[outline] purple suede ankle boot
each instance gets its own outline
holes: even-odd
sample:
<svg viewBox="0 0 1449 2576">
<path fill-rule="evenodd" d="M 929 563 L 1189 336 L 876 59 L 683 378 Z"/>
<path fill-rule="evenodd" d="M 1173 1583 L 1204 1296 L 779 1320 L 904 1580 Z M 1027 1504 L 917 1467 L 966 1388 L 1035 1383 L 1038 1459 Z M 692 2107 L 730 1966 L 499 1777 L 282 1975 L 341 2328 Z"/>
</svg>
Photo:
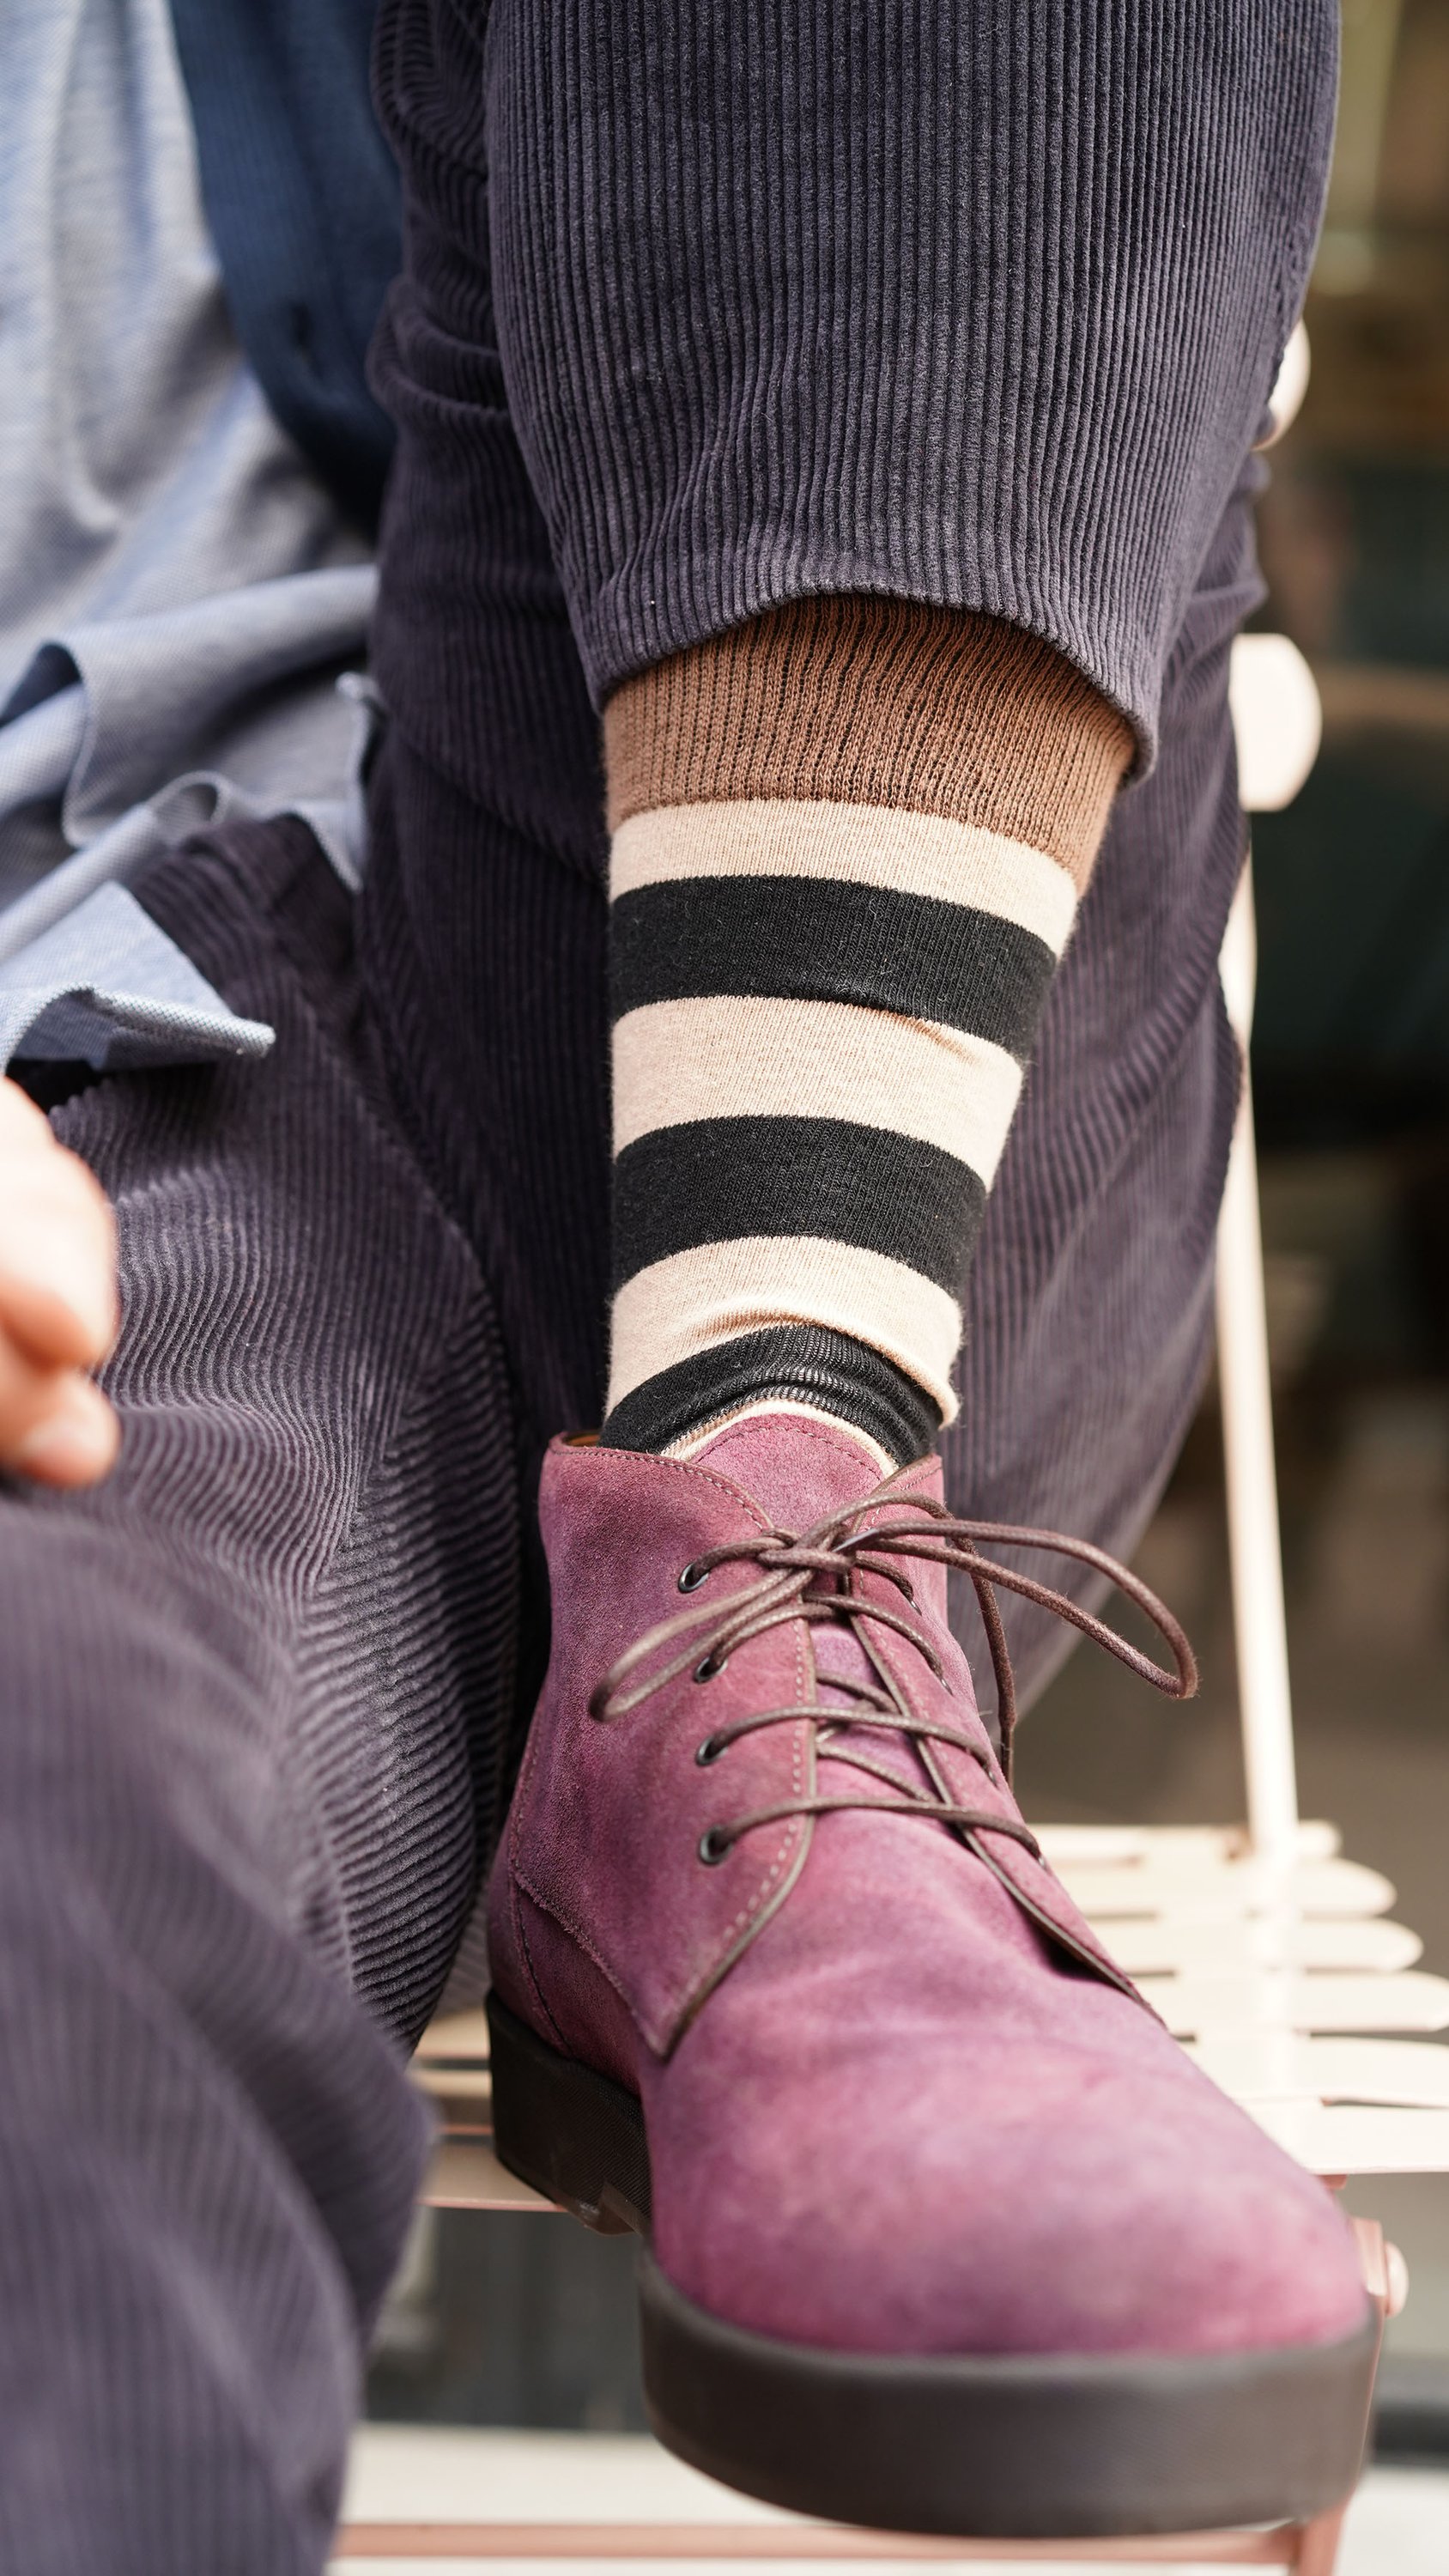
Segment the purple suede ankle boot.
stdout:
<svg viewBox="0 0 1449 2576">
<path fill-rule="evenodd" d="M 547 1458 L 540 1509 L 553 1589 L 553 1653 L 490 1891 L 495 2135 L 503 2162 L 596 2228 L 639 2230 L 646 2397 L 661 2440 L 721 2480 L 788 2507 L 895 2529 L 1056 2537 L 1197 2529 L 1305 2515 L 1344 2496 L 1358 2472 L 1376 2334 L 1350 2232 L 1327 2192 L 1196 2070 L 1081 1919 L 1022 1823 L 944 1614 L 948 1563 L 987 1583 L 974 1542 L 995 1535 L 948 1517 L 934 1459 L 886 1481 L 847 1431 L 781 1412 L 728 1427 L 690 1462 L 560 1441 Z M 1186 1643 L 1161 1613 L 1179 1664 L 1167 1687 L 1191 1687 Z"/>
</svg>

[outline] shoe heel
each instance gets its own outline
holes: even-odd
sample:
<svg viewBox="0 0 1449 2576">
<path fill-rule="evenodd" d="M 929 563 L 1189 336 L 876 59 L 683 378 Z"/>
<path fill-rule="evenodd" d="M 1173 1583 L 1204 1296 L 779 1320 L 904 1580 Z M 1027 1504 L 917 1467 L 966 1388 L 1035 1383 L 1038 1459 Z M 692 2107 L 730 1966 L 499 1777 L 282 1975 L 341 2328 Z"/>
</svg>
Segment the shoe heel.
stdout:
<svg viewBox="0 0 1449 2576">
<path fill-rule="evenodd" d="M 600 2234 L 649 2233 L 650 2171 L 641 2107 L 636 2097 L 612 2080 L 553 2049 L 490 1994 L 488 2001 L 495 2152 L 507 2169 Z"/>
</svg>

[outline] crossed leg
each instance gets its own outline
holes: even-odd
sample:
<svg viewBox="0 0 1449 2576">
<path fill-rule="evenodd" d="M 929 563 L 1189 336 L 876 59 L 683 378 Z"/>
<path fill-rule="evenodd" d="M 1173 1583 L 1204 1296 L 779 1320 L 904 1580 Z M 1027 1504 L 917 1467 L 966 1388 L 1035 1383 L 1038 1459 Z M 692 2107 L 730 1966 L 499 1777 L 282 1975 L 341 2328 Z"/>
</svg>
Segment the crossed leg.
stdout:
<svg viewBox="0 0 1449 2576">
<path fill-rule="evenodd" d="M 368 2330 L 396 2257 L 419 2177 L 427 2127 L 404 2075 L 404 2048 L 432 2008 L 475 1894 L 513 1686 L 516 1509 L 509 1409 L 491 1308 L 474 1259 L 418 1173 L 370 1067 L 350 955 L 350 906 L 300 824 L 241 831 L 168 860 L 136 890 L 239 1006 L 277 1028 L 265 1065 L 116 1076 L 79 1092 L 56 1123 L 106 1185 L 119 1214 L 125 1328 L 108 1380 L 124 1429 L 117 1473 L 92 1495 L 0 1497 L 0 2066 L 0 2567 L 19 2576 L 313 2576 L 326 2555 Z"/>
</svg>

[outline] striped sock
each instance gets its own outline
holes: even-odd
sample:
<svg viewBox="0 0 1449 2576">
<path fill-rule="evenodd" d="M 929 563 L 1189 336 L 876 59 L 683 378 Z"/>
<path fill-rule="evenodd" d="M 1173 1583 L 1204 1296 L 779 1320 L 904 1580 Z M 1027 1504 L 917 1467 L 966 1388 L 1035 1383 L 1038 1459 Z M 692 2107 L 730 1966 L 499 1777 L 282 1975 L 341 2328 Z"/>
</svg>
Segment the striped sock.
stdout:
<svg viewBox="0 0 1449 2576">
<path fill-rule="evenodd" d="M 979 615 L 854 596 L 796 602 L 648 669 L 619 688 L 604 712 L 611 834 L 615 1287 L 606 1443 L 651 1451 L 679 1445 L 748 1406 L 785 1403 L 846 1418 L 894 1461 L 915 1457 L 956 1410 L 949 1374 L 961 1336 L 963 1283 L 1048 989 L 1132 745 L 1125 722 L 1059 653 L 1018 629 Z"/>
</svg>

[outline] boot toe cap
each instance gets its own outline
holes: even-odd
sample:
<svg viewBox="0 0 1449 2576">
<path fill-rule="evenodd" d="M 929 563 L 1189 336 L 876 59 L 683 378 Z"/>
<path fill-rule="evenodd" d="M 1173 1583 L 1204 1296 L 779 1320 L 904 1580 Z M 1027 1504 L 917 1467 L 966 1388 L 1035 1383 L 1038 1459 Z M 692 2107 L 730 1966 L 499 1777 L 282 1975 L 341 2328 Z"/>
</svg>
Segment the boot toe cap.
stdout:
<svg viewBox="0 0 1449 2576">
<path fill-rule="evenodd" d="M 924 2086 L 840 2084 L 818 2070 L 779 2071 L 761 2098 L 760 2117 L 688 2124 L 679 2192 L 669 2182 L 678 2160 L 669 2122 L 656 2147 L 656 2253 L 678 2288 L 714 2314 L 760 2333 L 829 2349 L 908 2354 L 1204 2354 L 1333 2341 L 1361 2327 L 1366 2302 L 1352 2233 L 1328 2193 L 1184 2060 L 1156 2074 L 1075 2063 L 971 2064 L 956 2050 Z"/>
</svg>

